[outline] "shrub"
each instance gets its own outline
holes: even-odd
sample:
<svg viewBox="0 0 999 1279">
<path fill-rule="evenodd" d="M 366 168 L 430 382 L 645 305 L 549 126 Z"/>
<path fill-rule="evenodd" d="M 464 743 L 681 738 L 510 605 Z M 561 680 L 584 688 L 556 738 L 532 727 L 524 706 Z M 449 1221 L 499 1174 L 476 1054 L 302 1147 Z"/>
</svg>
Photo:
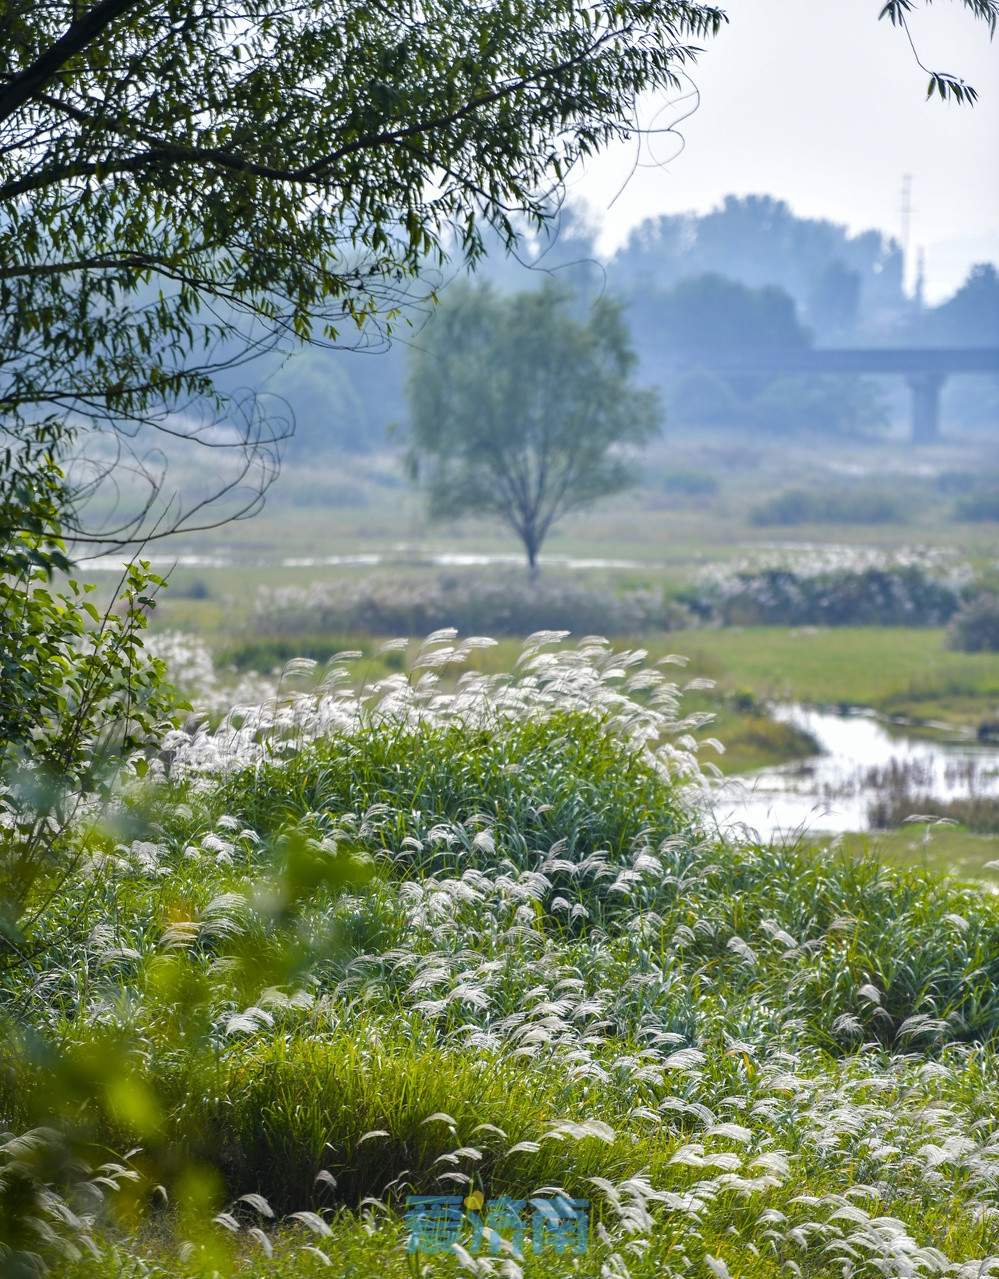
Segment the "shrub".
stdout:
<svg viewBox="0 0 999 1279">
<path fill-rule="evenodd" d="M 957 588 L 949 582 L 933 577 L 917 565 L 898 565 L 879 568 L 837 569 L 811 574 L 780 566 L 737 572 L 715 585 L 712 596 L 717 616 L 726 624 L 751 625 L 830 625 L 933 626 L 945 624 L 959 608 L 960 598 Z"/>
<path fill-rule="evenodd" d="M 210 586 L 203 578 L 197 577 L 185 584 L 173 583 L 172 588 L 172 598 L 177 599 L 204 600 L 211 598 L 213 593 Z"/>
<path fill-rule="evenodd" d="M 544 629 L 562 629 L 579 634 L 624 635 L 683 626 L 690 618 L 681 605 L 664 599 L 660 591 L 638 588 L 619 593 L 548 575 L 533 583 L 522 574 L 502 573 L 483 574 L 479 571 L 427 579 L 373 576 L 360 581 L 271 589 L 260 593 L 256 611 L 257 632 L 273 636 L 368 634 L 382 636 L 426 634 L 442 627 L 454 627 L 464 633 L 520 636 Z"/>
<path fill-rule="evenodd" d="M 35 944 L 36 898 L 71 876 L 80 858 L 71 838 L 71 821 L 85 806 L 96 821 L 129 757 L 157 741 L 175 704 L 162 663 L 145 652 L 142 641 L 154 592 L 165 584 L 144 561 L 128 564 L 111 604 L 101 612 L 90 597 L 95 588 L 69 577 L 62 591 L 53 586 L 54 572 L 72 573 L 59 527 L 67 499 L 62 470 L 50 454 L 8 453 L 0 461 L 0 771 L 0 962 L 26 960 Z"/>
<path fill-rule="evenodd" d="M 999 522 L 999 489 L 990 491 L 975 493 L 968 496 L 956 503 L 954 510 L 954 519 L 963 522 Z"/>
<path fill-rule="evenodd" d="M 967 652 L 999 652 L 999 594 L 982 594 L 968 601 L 955 616 L 949 629 L 948 640 L 952 648 Z"/>
<path fill-rule="evenodd" d="M 719 485 L 717 479 L 708 472 L 694 471 L 678 471 L 667 474 L 661 483 L 665 492 L 677 495 L 694 497 L 714 495 L 718 491 Z"/>
<path fill-rule="evenodd" d="M 979 472 L 962 470 L 947 470 L 939 473 L 935 478 L 935 485 L 939 492 L 951 496 L 968 494 L 974 492 L 980 485 L 981 477 Z"/>
<path fill-rule="evenodd" d="M 669 401 L 669 419 L 688 425 L 729 425 L 740 418 L 741 408 L 739 401 L 728 383 L 716 375 L 700 369 L 695 369 L 680 378 L 670 392 Z"/>
<path fill-rule="evenodd" d="M 827 492 L 791 488 L 755 506 L 750 514 L 750 521 L 757 526 L 791 526 L 810 523 L 879 524 L 904 522 L 906 515 L 897 499 L 887 494 L 874 491 L 854 490 Z"/>
<path fill-rule="evenodd" d="M 303 821 L 309 813 L 366 812 L 396 793 L 405 796 L 408 810 L 393 817 L 391 839 L 412 837 L 397 863 L 403 872 L 491 864 L 498 848 L 519 869 L 536 869 L 536 849 L 562 845 L 566 856 L 577 858 L 599 849 L 621 858 L 644 831 L 667 839 L 690 822 L 673 787 L 629 746 L 618 741 L 598 717 L 571 712 L 505 724 L 502 732 L 473 736 L 470 751 L 468 730 L 464 725 L 386 732 L 380 727 L 347 736 L 330 732 L 315 747 L 279 764 L 252 764 L 233 775 L 219 790 L 223 804 L 240 812 L 259 834 L 270 836 L 291 817 Z M 487 814 L 492 838 L 484 850 L 474 844 L 438 847 L 429 833 L 444 820 L 474 821 Z"/>
<path fill-rule="evenodd" d="M 516 1194 L 528 1189 L 525 1162 L 505 1153 L 518 1140 L 535 1145 L 553 1125 L 548 1117 L 579 1106 L 579 1092 L 553 1072 L 527 1075 L 511 1061 L 490 1060 L 475 1052 L 421 1042 L 400 1018 L 396 1026 L 374 1018 L 318 1040 L 306 1036 L 274 1041 L 226 1063 L 224 1083 L 214 1095 L 188 1097 L 177 1117 L 177 1140 L 220 1162 L 232 1193 L 244 1186 L 266 1186 L 269 1203 L 287 1213 L 316 1199 L 316 1173 L 332 1169 L 339 1201 L 356 1205 L 365 1195 L 390 1197 L 402 1174 L 408 1187 L 422 1193 L 440 1193 L 440 1165 L 459 1144 L 458 1132 L 479 1149 L 476 1171 L 496 1193 Z M 583 1195 L 589 1175 L 625 1176 L 628 1169 L 628 1143 L 548 1141 L 526 1166 L 538 1182 L 571 1186 Z M 434 1114 L 446 1117 L 428 1124 Z M 365 1141 L 366 1131 L 379 1135 Z"/>
<path fill-rule="evenodd" d="M 751 402 L 751 412 L 755 423 L 766 432 L 785 435 L 812 432 L 828 435 L 882 430 L 886 424 L 887 416 L 884 401 L 877 384 L 871 380 L 833 375 L 804 375 L 779 378 L 770 382 Z"/>
</svg>

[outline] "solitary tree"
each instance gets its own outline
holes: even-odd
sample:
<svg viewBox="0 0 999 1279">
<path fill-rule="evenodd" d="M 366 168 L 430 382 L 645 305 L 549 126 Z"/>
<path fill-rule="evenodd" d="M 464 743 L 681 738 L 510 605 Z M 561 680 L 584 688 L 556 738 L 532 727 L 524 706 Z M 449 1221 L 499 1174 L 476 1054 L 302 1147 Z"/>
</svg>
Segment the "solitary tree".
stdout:
<svg viewBox="0 0 999 1279">
<path fill-rule="evenodd" d="M 426 485 L 432 517 L 445 518 L 469 513 L 495 515 L 516 533 L 524 547 L 530 572 L 536 574 L 538 554 L 549 531 L 558 519 L 626 486 L 632 479 L 624 448 L 645 443 L 658 429 L 659 415 L 655 392 L 632 385 L 634 358 L 619 307 L 606 299 L 595 302 L 585 320 L 575 317 L 570 299 L 552 283 L 539 290 L 504 297 L 487 288 L 455 288 L 414 354 L 409 385 L 411 408 L 409 455 L 412 473 Z"/>
</svg>

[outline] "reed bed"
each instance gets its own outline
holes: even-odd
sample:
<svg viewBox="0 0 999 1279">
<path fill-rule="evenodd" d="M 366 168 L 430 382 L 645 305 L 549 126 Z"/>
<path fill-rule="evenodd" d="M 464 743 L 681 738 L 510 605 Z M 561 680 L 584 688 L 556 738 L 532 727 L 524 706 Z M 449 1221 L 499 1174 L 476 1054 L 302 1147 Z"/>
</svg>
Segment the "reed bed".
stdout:
<svg viewBox="0 0 999 1279">
<path fill-rule="evenodd" d="M 413 669 L 356 692 L 345 659 L 317 683 L 314 668 L 295 667 L 265 701 L 233 709 L 214 726 L 178 730 L 149 771 L 125 785 L 113 826 L 85 830 L 87 868 L 44 905 L 46 948 L 30 965 L 0 973 L 9 1047 L 0 1077 L 0 1160 L 5 1274 L 49 1272 L 67 1278 L 467 1274 L 651 1279 L 662 1275 L 979 1279 L 999 1266 L 999 1070 L 999 902 L 979 887 L 788 841 L 722 837 L 704 814 L 703 723 L 684 714 L 678 662 L 654 666 L 595 637 L 570 646 L 560 634 L 534 635 L 507 676 L 438 679 L 482 644 L 444 633 L 414 647 Z M 476 1206 L 506 1195 L 522 1201 L 555 1190 L 590 1201 L 591 1227 L 584 1256 L 526 1247 L 477 1252 L 466 1226 L 446 1255 L 408 1250 L 405 1196 L 456 1193 Z"/>
</svg>

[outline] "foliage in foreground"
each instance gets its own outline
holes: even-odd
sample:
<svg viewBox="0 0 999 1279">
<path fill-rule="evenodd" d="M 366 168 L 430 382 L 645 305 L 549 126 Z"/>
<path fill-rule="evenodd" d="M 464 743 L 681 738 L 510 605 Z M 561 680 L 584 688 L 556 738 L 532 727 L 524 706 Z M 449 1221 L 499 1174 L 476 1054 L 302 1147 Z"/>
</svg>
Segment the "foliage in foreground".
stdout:
<svg viewBox="0 0 999 1279">
<path fill-rule="evenodd" d="M 513 679 L 473 679 L 442 695 L 425 679 L 459 655 L 446 635 L 422 648 L 423 682 L 391 678 L 361 701 L 336 689 L 233 717 L 212 734 L 177 735 L 164 753 L 171 773 L 125 791 L 115 826 L 90 835 L 88 868 L 47 906 L 45 962 L 6 976 L 2 996 L 12 1044 L 0 1082 L 0 1126 L 21 1135 L 0 1145 L 0 1168 L 8 1271 L 37 1251 L 74 1279 L 113 1275 L 312 1274 L 489 1272 L 489 1258 L 409 1256 L 398 1211 L 409 1192 L 528 1196 L 548 1185 L 593 1201 L 594 1226 L 583 1274 L 920 1275 L 987 1273 L 998 1247 L 999 1083 L 992 1045 L 999 1022 L 999 906 L 977 888 L 804 847 L 722 839 L 697 812 L 698 781 L 672 687 L 638 661 L 594 645 L 557 653 L 536 642 Z M 567 1258 L 528 1251 L 504 1273 L 566 1274 Z"/>
<path fill-rule="evenodd" d="M 55 572 L 72 572 L 58 529 L 67 498 L 64 474 L 51 452 L 42 445 L 16 454 L 8 448 L 0 458 L 0 900 L 0 967 L 27 956 L 38 919 L 37 903 L 64 877 L 72 878 L 79 861 L 77 826 L 85 816 L 92 821 L 111 795 L 123 758 L 158 739 L 177 700 L 164 684 L 164 664 L 143 649 L 142 636 L 161 580 L 145 562 L 128 564 L 103 613 L 89 597 L 95 588 L 68 577 L 61 591 L 53 582 Z"/>
</svg>

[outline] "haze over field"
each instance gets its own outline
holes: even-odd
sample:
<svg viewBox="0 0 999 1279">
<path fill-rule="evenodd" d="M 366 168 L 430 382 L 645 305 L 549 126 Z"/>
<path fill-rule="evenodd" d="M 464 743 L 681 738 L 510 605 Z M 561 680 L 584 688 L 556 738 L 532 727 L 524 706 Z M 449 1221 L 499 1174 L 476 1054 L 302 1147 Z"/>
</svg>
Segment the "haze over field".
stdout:
<svg viewBox="0 0 999 1279">
<path fill-rule="evenodd" d="M 707 211 L 729 192 L 744 195 L 766 190 L 789 202 L 800 215 L 842 221 L 855 232 L 872 226 L 899 235 L 902 176 L 913 177 L 912 246 L 926 249 L 928 297 L 935 302 L 954 290 L 974 261 L 999 260 L 999 46 L 981 41 L 977 27 L 960 5 L 944 2 L 916 10 L 909 22 L 921 58 L 929 67 L 960 73 L 981 93 L 973 112 L 924 101 L 925 80 L 904 40 L 876 18 L 869 0 L 791 3 L 785 0 L 736 0 L 727 7 L 731 21 L 690 74 L 700 96 L 695 113 L 678 127 L 686 144 L 680 155 L 676 138 L 653 139 L 642 158 L 648 166 L 632 170 L 636 148 L 622 144 L 589 166 L 572 188 L 602 228 L 600 248 L 612 252 L 638 221 L 661 212 Z M 668 126 L 680 111 L 663 97 L 647 104 L 643 120 Z M 876 89 L 858 87 L 868 79 Z"/>
</svg>

